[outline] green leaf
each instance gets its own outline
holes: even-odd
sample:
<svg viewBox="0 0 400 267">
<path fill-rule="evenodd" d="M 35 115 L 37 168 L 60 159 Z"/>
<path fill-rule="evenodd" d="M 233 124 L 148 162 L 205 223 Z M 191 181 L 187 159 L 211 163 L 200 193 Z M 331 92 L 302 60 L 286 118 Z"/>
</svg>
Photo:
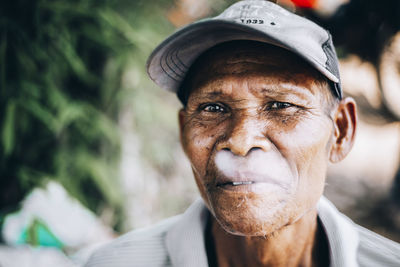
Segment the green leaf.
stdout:
<svg viewBox="0 0 400 267">
<path fill-rule="evenodd" d="M 43 123 L 43 125 L 53 132 L 56 133 L 59 128 L 59 123 L 56 119 L 55 117 L 50 110 L 46 109 L 46 107 L 35 101 L 31 99 L 27 100 L 20 104 L 34 117 Z"/>
</svg>

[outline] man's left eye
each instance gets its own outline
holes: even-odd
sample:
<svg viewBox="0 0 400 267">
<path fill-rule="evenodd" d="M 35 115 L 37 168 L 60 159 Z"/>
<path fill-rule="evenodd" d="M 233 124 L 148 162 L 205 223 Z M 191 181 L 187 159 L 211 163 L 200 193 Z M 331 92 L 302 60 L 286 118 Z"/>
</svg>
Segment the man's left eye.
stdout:
<svg viewBox="0 0 400 267">
<path fill-rule="evenodd" d="M 293 106 L 292 104 L 285 102 L 280 102 L 274 101 L 276 102 L 271 102 L 267 107 L 267 109 L 271 110 L 272 109 L 283 109 Z"/>
<path fill-rule="evenodd" d="M 226 110 L 222 105 L 218 104 L 208 104 L 204 106 L 203 105 L 202 109 L 207 112 L 219 112 L 223 113 L 227 111 Z"/>
</svg>

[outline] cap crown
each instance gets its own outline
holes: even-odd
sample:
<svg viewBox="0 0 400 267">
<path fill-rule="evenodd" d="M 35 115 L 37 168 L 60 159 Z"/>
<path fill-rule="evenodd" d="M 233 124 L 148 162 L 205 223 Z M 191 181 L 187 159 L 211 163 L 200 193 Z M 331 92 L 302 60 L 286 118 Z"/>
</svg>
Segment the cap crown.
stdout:
<svg viewBox="0 0 400 267">
<path fill-rule="evenodd" d="M 337 58 L 330 34 L 324 29 L 313 22 L 290 12 L 271 2 L 263 0 L 244 0 L 232 5 L 216 17 L 202 20 L 191 24 L 175 32 L 155 49 L 149 58 L 147 67 L 150 78 L 163 89 L 177 92 L 188 70 L 198 56 L 208 49 L 220 43 L 235 40 L 251 40 L 264 42 L 287 49 L 303 58 L 332 82 L 332 90 L 338 98 L 342 97 Z"/>
</svg>

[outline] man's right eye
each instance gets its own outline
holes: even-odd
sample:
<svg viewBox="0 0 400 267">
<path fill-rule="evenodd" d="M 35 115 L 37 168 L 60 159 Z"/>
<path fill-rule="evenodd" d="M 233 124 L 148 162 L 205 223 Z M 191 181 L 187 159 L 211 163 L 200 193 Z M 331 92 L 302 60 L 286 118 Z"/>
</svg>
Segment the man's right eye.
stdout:
<svg viewBox="0 0 400 267">
<path fill-rule="evenodd" d="M 218 104 L 207 104 L 201 107 L 202 111 L 211 112 L 219 112 L 223 113 L 226 112 L 225 106 L 224 108 L 222 105 Z"/>
</svg>

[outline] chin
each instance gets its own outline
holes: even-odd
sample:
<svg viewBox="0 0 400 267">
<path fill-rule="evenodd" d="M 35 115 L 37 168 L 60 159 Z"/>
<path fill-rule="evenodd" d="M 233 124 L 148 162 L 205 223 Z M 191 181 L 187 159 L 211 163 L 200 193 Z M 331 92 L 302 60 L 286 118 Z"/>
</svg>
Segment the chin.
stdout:
<svg viewBox="0 0 400 267">
<path fill-rule="evenodd" d="M 211 212 L 222 228 L 231 234 L 245 236 L 267 236 L 272 234 L 283 227 L 291 223 L 296 216 L 291 204 L 292 203 L 290 193 L 283 189 L 279 190 L 275 189 L 267 193 L 243 192 L 229 191 L 221 189 L 217 189 L 207 193 L 208 205 Z"/>
</svg>

